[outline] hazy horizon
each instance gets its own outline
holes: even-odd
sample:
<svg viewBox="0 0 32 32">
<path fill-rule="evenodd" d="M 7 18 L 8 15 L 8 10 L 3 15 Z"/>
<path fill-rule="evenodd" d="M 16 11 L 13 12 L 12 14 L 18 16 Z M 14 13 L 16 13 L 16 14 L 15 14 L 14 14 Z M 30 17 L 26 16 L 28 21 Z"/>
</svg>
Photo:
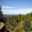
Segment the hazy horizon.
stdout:
<svg viewBox="0 0 32 32">
<path fill-rule="evenodd" d="M 3 14 L 24 14 L 31 13 L 32 11 L 32 0 L 0 0 L 0 3 L 2 7 L 2 10 Z"/>
</svg>

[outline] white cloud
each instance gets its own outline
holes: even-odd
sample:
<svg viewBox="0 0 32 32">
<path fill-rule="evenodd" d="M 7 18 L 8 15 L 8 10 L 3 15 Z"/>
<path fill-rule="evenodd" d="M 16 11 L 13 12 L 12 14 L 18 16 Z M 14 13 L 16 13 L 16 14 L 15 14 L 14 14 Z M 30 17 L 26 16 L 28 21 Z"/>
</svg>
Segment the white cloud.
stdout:
<svg viewBox="0 0 32 32">
<path fill-rule="evenodd" d="M 14 8 L 16 7 L 5 6 L 1 6 L 4 8 Z"/>
<path fill-rule="evenodd" d="M 22 14 L 26 14 L 31 12 L 32 11 L 32 7 L 30 10 L 30 8 L 24 9 L 18 9 L 12 10 L 15 9 L 13 7 L 3 6 L 2 8 L 3 14 L 20 14 L 18 13 Z M 12 7 L 13 9 L 11 9 Z M 10 8 L 10 9 L 9 10 L 9 8 Z"/>
</svg>

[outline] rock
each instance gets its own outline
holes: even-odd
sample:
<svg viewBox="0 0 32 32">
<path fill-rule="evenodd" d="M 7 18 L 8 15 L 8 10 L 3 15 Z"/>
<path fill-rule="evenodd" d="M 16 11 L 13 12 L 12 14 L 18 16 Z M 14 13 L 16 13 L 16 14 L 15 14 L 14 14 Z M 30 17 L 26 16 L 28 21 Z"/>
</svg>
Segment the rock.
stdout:
<svg viewBox="0 0 32 32">
<path fill-rule="evenodd" d="M 7 29 L 3 32 L 11 32 L 11 30 L 9 29 Z"/>
<path fill-rule="evenodd" d="M 4 27 L 4 23 L 0 22 L 0 30 Z"/>
<path fill-rule="evenodd" d="M 4 32 L 5 31 L 5 27 L 4 23 L 0 22 L 0 32 Z"/>
</svg>

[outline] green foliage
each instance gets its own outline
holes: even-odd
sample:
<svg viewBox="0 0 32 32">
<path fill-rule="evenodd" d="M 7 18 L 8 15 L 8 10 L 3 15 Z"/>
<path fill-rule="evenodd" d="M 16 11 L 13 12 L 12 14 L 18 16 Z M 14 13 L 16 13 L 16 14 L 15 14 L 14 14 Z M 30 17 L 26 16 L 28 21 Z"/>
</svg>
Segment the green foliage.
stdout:
<svg viewBox="0 0 32 32">
<path fill-rule="evenodd" d="M 1 10 L 1 6 L 0 9 L 0 22 L 1 22 L 5 23 L 5 19 Z"/>
<path fill-rule="evenodd" d="M 31 31 L 30 30 L 31 21 L 30 21 L 26 19 L 24 23 L 24 28 L 25 32 Z"/>
<path fill-rule="evenodd" d="M 7 30 L 8 28 L 11 29 L 11 25 L 9 21 L 5 21 L 7 22 L 5 23 Z"/>
<path fill-rule="evenodd" d="M 23 21 L 23 23 L 26 23 L 25 26 L 27 26 L 28 30 L 31 30 L 32 28 L 30 29 L 30 25 L 31 23 L 30 23 L 32 21 L 31 13 L 25 15 L 21 15 L 19 14 L 19 15 L 12 15 L 12 17 L 11 17 L 6 21 L 6 26 L 8 28 L 14 30 L 12 29 L 13 27 L 12 27 L 13 25 L 12 23 L 14 23 L 17 22 L 16 24 L 18 23 L 18 24 Z M 23 30 L 24 28 L 26 28 L 26 27 L 24 27 L 24 25 L 23 25 L 23 29 L 16 30 L 16 32 L 23 32 L 24 30 Z M 26 24 L 28 24 L 28 25 L 26 25 Z M 15 22 L 12 22 L 15 21 Z M 27 19 L 29 19 L 27 20 Z M 24 20 L 26 20 L 24 21 Z M 30 22 L 28 23 L 28 22 Z M 18 22 L 17 21 L 18 21 Z M 26 21 L 27 21 L 27 22 Z M 19 27 L 20 27 L 20 26 Z"/>
</svg>

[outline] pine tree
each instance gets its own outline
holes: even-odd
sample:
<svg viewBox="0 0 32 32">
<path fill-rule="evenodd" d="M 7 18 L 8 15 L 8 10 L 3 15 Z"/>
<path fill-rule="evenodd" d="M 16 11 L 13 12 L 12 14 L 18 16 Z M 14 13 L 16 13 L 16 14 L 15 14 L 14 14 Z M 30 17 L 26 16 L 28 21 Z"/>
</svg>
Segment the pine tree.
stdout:
<svg viewBox="0 0 32 32">
<path fill-rule="evenodd" d="M 0 8 L 0 22 L 6 23 L 5 22 L 5 20 L 3 14 L 1 10 L 1 6 Z"/>
<path fill-rule="evenodd" d="M 32 16 L 32 11 L 31 13 L 31 18 Z"/>
</svg>

